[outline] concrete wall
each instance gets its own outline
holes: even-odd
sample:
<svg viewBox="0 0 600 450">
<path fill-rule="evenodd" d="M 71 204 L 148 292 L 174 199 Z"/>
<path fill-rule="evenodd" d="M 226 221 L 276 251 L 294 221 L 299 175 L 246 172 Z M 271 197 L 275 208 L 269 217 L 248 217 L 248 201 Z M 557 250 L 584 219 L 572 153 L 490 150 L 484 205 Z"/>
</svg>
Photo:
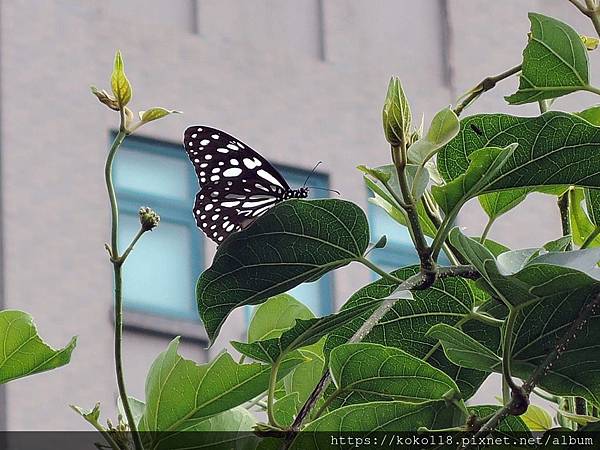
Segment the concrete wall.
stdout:
<svg viewBox="0 0 600 450">
<path fill-rule="evenodd" d="M 115 48 L 122 50 L 134 92 L 133 108 L 142 109 L 159 104 L 186 112 L 141 129 L 144 136 L 178 142 L 185 127 L 196 123 L 214 124 L 244 139 L 271 160 L 310 169 L 318 159 L 324 161 L 322 169 L 329 172 L 331 186 L 366 209 L 367 201 L 361 177 L 354 168 L 359 164 L 377 165 L 386 162 L 389 154 L 380 127 L 381 106 L 390 74 L 400 75 L 412 102 L 415 120 L 424 114 L 428 123 L 433 113 L 487 75 L 499 72 L 518 63 L 528 29 L 527 10 L 539 10 L 573 22 L 591 35 L 590 25 L 577 18 L 574 9 L 563 0 L 525 1 L 460 0 L 414 2 L 351 0 L 212 0 L 44 1 L 0 1 L 1 187 L 4 307 L 26 309 L 38 319 L 41 333 L 52 345 L 64 345 L 74 333 L 80 338 L 71 364 L 54 372 L 13 382 L 6 389 L 7 429 L 88 429 L 66 406 L 69 402 L 89 408 L 98 400 L 111 412 L 116 398 L 112 357 L 111 289 L 112 276 L 103 245 L 109 234 L 109 216 L 102 174 L 109 133 L 118 120 L 89 94 L 89 84 L 107 88 Z M 499 222 L 491 236 L 512 245 L 527 246 L 557 237 L 559 227 L 552 200 L 529 202 Z M 132 395 L 143 397 L 143 379 L 152 360 L 167 344 L 168 338 L 130 332 L 126 334 L 125 353 L 128 386 Z M 338 305 L 371 277 L 363 268 L 351 266 L 335 273 L 335 298 Z M 508 110 L 500 95 L 512 91 L 517 83 L 513 79 L 482 98 L 470 111 Z M 241 312 L 234 313 L 215 351 L 243 333 Z M 474 203 L 460 221 L 470 228 L 480 230 L 483 217 Z M 196 344 L 182 345 L 183 354 L 200 362 L 206 356 Z M 536 235 L 524 234 L 529 223 L 544 225 Z M 535 107 L 510 109 L 523 114 L 536 113 Z"/>
</svg>

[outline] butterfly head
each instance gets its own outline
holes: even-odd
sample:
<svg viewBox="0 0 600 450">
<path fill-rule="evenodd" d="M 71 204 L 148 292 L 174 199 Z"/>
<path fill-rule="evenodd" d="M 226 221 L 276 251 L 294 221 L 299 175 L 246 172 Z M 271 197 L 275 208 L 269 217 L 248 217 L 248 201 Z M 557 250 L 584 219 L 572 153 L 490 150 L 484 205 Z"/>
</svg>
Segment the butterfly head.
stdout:
<svg viewBox="0 0 600 450">
<path fill-rule="evenodd" d="M 283 199 L 285 200 L 289 199 L 298 198 L 307 198 L 309 193 L 309 188 L 304 186 L 303 186 L 298 189 L 291 189 L 286 192 Z"/>
</svg>

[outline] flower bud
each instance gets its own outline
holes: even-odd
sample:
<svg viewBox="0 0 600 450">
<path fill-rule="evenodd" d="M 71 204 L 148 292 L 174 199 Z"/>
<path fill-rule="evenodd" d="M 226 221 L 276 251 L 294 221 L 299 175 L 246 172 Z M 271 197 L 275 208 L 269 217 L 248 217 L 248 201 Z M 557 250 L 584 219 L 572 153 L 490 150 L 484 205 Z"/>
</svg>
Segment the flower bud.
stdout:
<svg viewBox="0 0 600 450">
<path fill-rule="evenodd" d="M 396 146 L 404 145 L 408 146 L 411 134 L 410 132 L 412 115 L 411 114 L 410 106 L 404 92 L 399 77 L 392 77 L 389 84 L 386 98 L 384 104 L 382 117 L 385 136 L 387 140 L 391 145 Z"/>
<path fill-rule="evenodd" d="M 160 220 L 160 216 L 149 207 L 140 207 L 139 213 L 140 223 L 143 231 L 150 231 L 158 226 Z"/>
<path fill-rule="evenodd" d="M 98 90 L 96 86 L 91 86 L 90 88 L 93 95 L 97 97 L 100 102 L 104 104 L 111 109 L 117 111 L 120 109 L 117 100 L 113 97 L 108 94 L 105 90 Z"/>
</svg>

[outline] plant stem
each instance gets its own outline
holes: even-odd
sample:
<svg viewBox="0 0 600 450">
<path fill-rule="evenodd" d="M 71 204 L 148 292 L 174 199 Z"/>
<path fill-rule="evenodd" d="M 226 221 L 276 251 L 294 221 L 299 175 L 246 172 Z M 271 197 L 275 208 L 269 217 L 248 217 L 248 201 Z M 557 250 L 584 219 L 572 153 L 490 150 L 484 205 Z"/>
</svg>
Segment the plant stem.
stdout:
<svg viewBox="0 0 600 450">
<path fill-rule="evenodd" d="M 509 314 L 506 320 L 503 332 L 503 343 L 502 347 L 503 351 L 502 360 L 502 373 L 504 380 L 510 389 L 511 391 L 518 388 L 512 378 L 511 371 L 512 345 L 513 331 L 519 309 L 513 307 L 509 310 Z"/>
<path fill-rule="evenodd" d="M 281 428 L 273 414 L 274 401 L 278 370 L 281 363 L 280 358 L 273 363 L 271 370 L 269 385 L 267 400 L 267 413 L 269 424 L 277 428 Z"/>
<path fill-rule="evenodd" d="M 483 245 L 485 242 L 490 231 L 495 220 L 495 217 L 490 217 L 484 229 L 480 238 L 480 243 Z"/>
<path fill-rule="evenodd" d="M 569 190 L 558 197 L 557 204 L 559 208 L 561 220 L 562 234 L 563 236 L 567 236 L 571 234 L 571 230 L 569 212 L 570 205 L 569 196 Z M 565 249 L 568 251 L 572 250 L 572 242 L 569 242 Z"/>
<path fill-rule="evenodd" d="M 581 249 L 584 249 L 590 246 L 594 240 L 600 233 L 600 227 L 597 226 L 592 232 L 585 240 L 581 246 Z"/>
<path fill-rule="evenodd" d="M 111 209 L 111 258 L 114 273 L 115 327 L 114 352 L 116 375 L 119 393 L 131 432 L 136 450 L 144 450 L 130 406 L 126 390 L 123 370 L 122 353 L 123 315 L 122 282 L 122 269 L 123 259 L 119 256 L 118 245 L 118 207 L 116 195 L 113 182 L 112 173 L 113 164 L 117 151 L 127 135 L 124 125 L 124 116 L 121 112 L 121 125 L 120 130 L 113 142 L 108 155 L 105 167 L 105 178 Z"/>
<path fill-rule="evenodd" d="M 119 261 L 123 264 L 129 254 L 133 249 L 133 248 L 142 235 L 147 231 L 142 228 L 140 228 L 135 236 L 123 254 L 120 258 Z"/>
<path fill-rule="evenodd" d="M 455 114 L 459 116 L 465 108 L 471 104 L 485 92 L 491 90 L 499 82 L 521 71 L 523 65 L 518 65 L 498 75 L 487 77 L 469 91 L 457 105 L 454 109 Z"/>
<path fill-rule="evenodd" d="M 534 394 L 543 399 L 556 404 L 559 404 L 560 400 L 560 397 L 550 394 L 540 389 L 534 387 L 533 392 Z"/>
<path fill-rule="evenodd" d="M 317 412 L 315 413 L 314 418 L 315 419 L 319 418 L 330 404 L 331 404 L 336 397 L 341 391 L 337 388 L 324 402 Z"/>
<path fill-rule="evenodd" d="M 356 260 L 369 268 L 373 271 L 378 274 L 383 278 L 393 283 L 400 284 L 404 281 L 388 273 L 384 270 L 363 256 Z"/>
<path fill-rule="evenodd" d="M 587 8 L 588 9 L 587 14 L 583 11 L 591 20 L 596 31 L 600 38 L 600 13 L 599 6 L 595 0 L 585 0 Z"/>
<path fill-rule="evenodd" d="M 585 15 L 589 17 L 591 13 L 591 12 L 586 6 L 582 4 L 577 0 L 567 0 L 576 7 Z"/>
<path fill-rule="evenodd" d="M 487 324 L 492 326 L 499 327 L 503 326 L 505 321 L 500 319 L 497 319 L 493 317 L 486 314 L 483 314 L 476 311 L 472 311 L 470 315 L 471 318 Z"/>
<path fill-rule="evenodd" d="M 600 95 L 600 88 L 588 84 L 584 88 L 583 86 L 583 90 L 599 95 Z M 598 23 L 599 28 L 600 26 L 600 18 L 597 17 L 599 16 L 593 16 L 596 22 L 597 21 Z M 600 30 L 599 32 L 599 36 L 600 34 Z"/>
</svg>

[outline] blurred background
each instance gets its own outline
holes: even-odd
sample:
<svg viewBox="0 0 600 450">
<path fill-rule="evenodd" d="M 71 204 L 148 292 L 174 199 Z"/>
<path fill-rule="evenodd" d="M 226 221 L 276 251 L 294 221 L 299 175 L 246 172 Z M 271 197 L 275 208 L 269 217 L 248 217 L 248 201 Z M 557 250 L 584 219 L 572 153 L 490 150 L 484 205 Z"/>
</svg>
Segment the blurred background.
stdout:
<svg viewBox="0 0 600 450">
<path fill-rule="evenodd" d="M 117 160 L 115 176 L 122 213 L 121 243 L 128 243 L 138 227 L 137 210 L 145 204 L 161 214 L 160 228 L 143 237 L 125 266 L 125 364 L 129 394 L 143 399 L 144 377 L 152 361 L 174 336 L 183 335 L 182 354 L 201 363 L 226 348 L 230 339 L 244 339 L 249 310 L 239 309 L 229 318 L 216 345 L 207 351 L 205 335 L 197 316 L 193 289 L 198 274 L 209 265 L 216 246 L 196 228 L 191 209 L 199 183 L 181 145 L 183 130 L 192 124 L 217 126 L 244 141 L 277 165 L 291 185 L 297 188 L 317 161 L 324 161 L 309 184 L 341 190 L 342 196 L 362 206 L 370 219 L 374 241 L 385 233 L 389 241 L 385 259 L 374 259 L 389 269 L 416 261 L 408 235 L 367 202 L 369 195 L 356 166 L 387 164 L 390 155 L 381 128 L 381 110 L 390 75 L 400 75 L 412 105 L 415 123 L 424 115 L 426 127 L 434 114 L 484 78 L 519 64 L 529 29 L 527 12 L 534 11 L 560 18 L 584 34 L 593 35 L 591 24 L 566 0 L 380 0 L 177 0 L 47 0 L 43 2 L 0 0 L 0 308 L 23 309 L 35 316 L 41 335 L 54 346 L 63 346 L 73 334 L 80 337 L 69 366 L 0 386 L 0 430 L 89 429 L 67 406 L 70 402 L 88 409 L 100 400 L 106 413 L 113 417 L 117 394 L 113 365 L 112 272 L 103 244 L 109 240 L 109 210 L 102 171 L 108 147 L 118 125 L 118 114 L 105 109 L 88 91 L 91 83 L 107 90 L 115 50 L 120 49 L 135 93 L 130 107 L 140 111 L 157 105 L 185 112 L 145 126 L 128 139 Z M 531 247 L 560 236 L 560 226 L 554 197 L 535 195 L 496 222 L 489 237 L 512 247 Z M 352 265 L 293 291 L 319 315 L 334 311 L 358 288 L 376 278 L 362 267 Z M 464 113 L 504 111 L 522 115 L 538 115 L 537 106 L 507 107 L 502 96 L 516 91 L 517 79 L 513 77 L 482 97 Z M 486 219 L 476 200 L 468 205 L 458 221 L 472 235 L 480 234 Z M 579 110 L 595 101 L 584 93 L 557 100 L 555 109 Z M 497 377 L 490 377 L 475 400 L 495 403 Z M 591 53 L 592 73 L 599 68 L 596 53 Z"/>
</svg>

